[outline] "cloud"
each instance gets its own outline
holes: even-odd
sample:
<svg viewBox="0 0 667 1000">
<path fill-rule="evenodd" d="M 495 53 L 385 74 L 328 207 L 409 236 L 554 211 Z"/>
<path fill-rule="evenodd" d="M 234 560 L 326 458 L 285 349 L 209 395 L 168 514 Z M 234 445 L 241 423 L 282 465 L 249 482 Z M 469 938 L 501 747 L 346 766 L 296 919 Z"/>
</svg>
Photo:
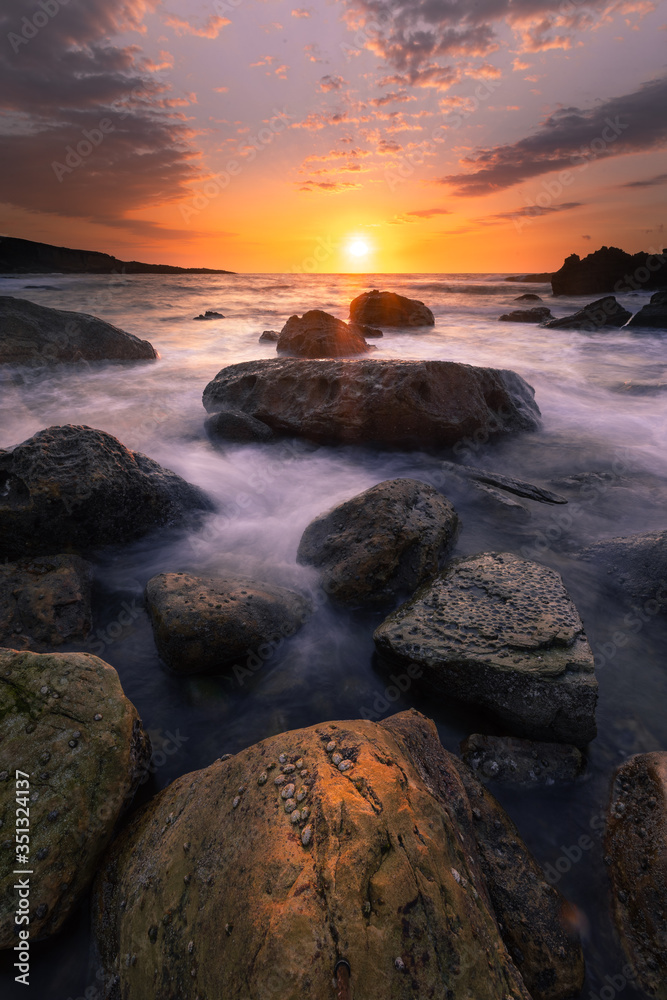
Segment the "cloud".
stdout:
<svg viewBox="0 0 667 1000">
<path fill-rule="evenodd" d="M 140 31 L 145 14 L 157 6 L 157 0 L 90 0 L 62 7 L 49 23 L 15 53 L 10 43 L 0 48 L 0 110 L 5 111 L 0 131 L 0 156 L 3 166 L 2 201 L 21 208 L 83 219 L 145 233 L 154 225 L 128 217 L 152 207 L 184 198 L 200 172 L 191 127 L 175 105 L 192 99 L 170 96 L 167 86 L 151 76 L 151 65 L 137 45 L 114 45 L 109 38 L 131 30 Z M 25 14 L 24 0 L 5 0 L 0 15 L 0 31 L 5 39 L 18 29 Z"/>
<path fill-rule="evenodd" d="M 356 183 L 333 181 L 323 181 L 317 182 L 309 180 L 303 183 L 299 186 L 299 191 L 312 192 L 317 190 L 331 194 L 337 194 L 352 189 L 357 189 L 362 186 Z"/>
<path fill-rule="evenodd" d="M 410 217 L 429 219 L 436 216 L 451 214 L 449 209 L 437 207 L 438 208 L 432 208 L 413 211 L 405 213 Z"/>
<path fill-rule="evenodd" d="M 472 168 L 470 172 L 464 172 L 440 178 L 440 182 L 451 186 L 460 195 L 480 195 L 504 189 L 536 176 L 583 166 L 599 157 L 609 157 L 652 150 L 661 147 L 667 139 L 667 120 L 663 112 L 667 102 L 667 76 L 647 82 L 632 93 L 601 102 L 592 108 L 584 110 L 574 107 L 561 108 L 548 116 L 535 133 L 513 143 L 480 150 L 460 162 Z"/>
<path fill-rule="evenodd" d="M 336 91 L 341 89 L 346 85 L 346 81 L 341 76 L 324 75 L 319 82 L 319 89 L 324 92 Z"/>
<path fill-rule="evenodd" d="M 532 206 L 525 206 L 520 209 L 496 214 L 486 217 L 475 219 L 476 224 L 489 225 L 493 225 L 501 222 L 510 221 L 527 217 L 532 218 L 570 210 L 577 208 L 582 207 L 583 203 L 579 202 L 568 202 L 544 207 L 536 205 Z"/>
<path fill-rule="evenodd" d="M 173 15 L 168 14 L 165 19 L 165 25 L 173 28 L 177 35 L 182 36 L 187 34 L 195 36 L 213 39 L 217 38 L 222 28 L 232 22 L 228 19 L 217 15 L 212 15 L 208 18 L 203 27 L 198 27 L 194 26 L 188 21 Z"/>
<path fill-rule="evenodd" d="M 629 182 L 621 186 L 631 188 L 640 188 L 658 186 L 667 183 L 667 172 L 650 178 Z"/>
<path fill-rule="evenodd" d="M 312 15 L 308 9 L 293 9 L 291 12 L 291 16 L 295 18 L 308 18 Z"/>
<path fill-rule="evenodd" d="M 377 107 L 386 105 L 392 103 L 403 103 L 416 100 L 415 96 L 407 93 L 406 91 L 401 91 L 399 92 L 391 92 L 386 94 L 381 97 L 372 99 L 369 103 L 372 105 Z"/>
</svg>

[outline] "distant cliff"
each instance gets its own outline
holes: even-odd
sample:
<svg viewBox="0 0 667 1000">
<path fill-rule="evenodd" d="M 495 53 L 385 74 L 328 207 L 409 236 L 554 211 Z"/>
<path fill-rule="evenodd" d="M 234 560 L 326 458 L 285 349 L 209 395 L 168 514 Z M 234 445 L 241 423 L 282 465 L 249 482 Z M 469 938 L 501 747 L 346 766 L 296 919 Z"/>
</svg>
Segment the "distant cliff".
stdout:
<svg viewBox="0 0 667 1000">
<path fill-rule="evenodd" d="M 568 257 L 561 268 L 551 277 L 553 295 L 582 295 L 601 294 L 609 292 L 626 293 L 635 290 L 643 291 L 667 288 L 667 248 L 660 253 L 653 251 L 630 254 L 618 248 L 604 246 L 582 259 L 575 253 Z"/>
<path fill-rule="evenodd" d="M 111 273 L 136 274 L 232 274 L 236 272 L 207 268 L 187 268 L 169 265 L 143 263 L 135 261 L 124 261 L 105 253 L 60 247 L 12 237 L 1 237 L 0 242 L 0 273 L 9 274 L 42 273 L 87 273 L 106 274 Z"/>
</svg>

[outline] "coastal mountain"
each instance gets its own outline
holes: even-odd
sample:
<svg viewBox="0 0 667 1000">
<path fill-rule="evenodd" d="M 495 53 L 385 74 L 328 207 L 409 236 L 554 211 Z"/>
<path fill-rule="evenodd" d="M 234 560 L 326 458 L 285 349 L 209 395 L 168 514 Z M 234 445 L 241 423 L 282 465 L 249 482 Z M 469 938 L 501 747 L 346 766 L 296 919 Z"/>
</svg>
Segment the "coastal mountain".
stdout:
<svg viewBox="0 0 667 1000">
<path fill-rule="evenodd" d="M 80 273 L 103 274 L 117 273 L 130 274 L 232 274 L 236 272 L 217 269 L 203 268 L 189 268 L 160 264 L 150 264 L 134 261 L 124 261 L 106 253 L 60 247 L 13 237 L 1 237 L 0 242 L 0 273 L 11 274 L 46 273 Z"/>
</svg>

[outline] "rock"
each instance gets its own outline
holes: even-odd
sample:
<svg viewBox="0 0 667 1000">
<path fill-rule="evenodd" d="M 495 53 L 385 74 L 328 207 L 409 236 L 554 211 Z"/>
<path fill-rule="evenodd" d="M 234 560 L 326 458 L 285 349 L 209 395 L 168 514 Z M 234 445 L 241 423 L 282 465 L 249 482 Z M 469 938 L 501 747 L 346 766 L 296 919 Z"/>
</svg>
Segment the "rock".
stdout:
<svg viewBox="0 0 667 1000">
<path fill-rule="evenodd" d="M 538 294 L 534 293 L 524 293 L 516 297 L 514 301 L 542 301 L 542 298 Z"/>
<path fill-rule="evenodd" d="M 67 642 L 76 642 L 85 639 L 92 627 L 91 602 L 91 586 L 92 566 L 74 554 L 21 560 L 14 563 L 0 563 L 0 647 L 44 651 Z"/>
<path fill-rule="evenodd" d="M 533 308 L 522 310 L 517 310 L 504 314 L 499 317 L 499 321 L 513 322 L 536 323 L 540 323 L 548 319 L 552 318 L 551 310 L 547 307 L 533 307 Z"/>
<path fill-rule="evenodd" d="M 575 313 L 565 317 L 551 320 L 545 324 L 547 329 L 573 329 L 593 332 L 605 328 L 620 328 L 631 318 L 632 314 L 618 303 L 614 296 L 606 296 L 582 308 Z"/>
<path fill-rule="evenodd" d="M 440 465 L 443 471 L 481 483 L 523 497 L 539 502 L 550 504 L 565 504 L 569 501 L 560 495 L 546 490 L 529 483 L 496 473 L 493 473 L 470 466 L 456 464 L 452 462 L 444 461 Z"/>
<path fill-rule="evenodd" d="M 510 276 L 505 278 L 505 281 L 521 283 L 543 283 L 550 282 L 553 276 L 553 272 L 541 272 L 539 273 L 532 273 L 516 276 Z"/>
<path fill-rule="evenodd" d="M 622 589 L 626 597 L 644 602 L 653 601 L 652 614 L 661 607 L 663 611 L 667 610 L 667 530 L 602 540 L 582 550 L 581 557 L 584 561 L 596 564 L 607 576 L 612 585 Z"/>
<path fill-rule="evenodd" d="M 220 319 L 225 318 L 223 314 L 219 312 L 212 310 L 206 310 L 205 313 L 199 315 L 193 318 L 196 320 L 207 320 Z"/>
<path fill-rule="evenodd" d="M 667 998 L 667 877 L 667 751 L 635 755 L 619 767 L 615 775 L 607 817 L 605 850 L 612 890 L 614 920 L 623 946 L 637 979 L 637 985 L 645 993 L 660 1000 Z"/>
<path fill-rule="evenodd" d="M 384 722 L 333 722 L 272 736 L 229 759 L 178 779 L 155 797 L 113 844 L 96 883 L 93 902 L 94 927 L 105 977 L 125 1000 L 143 1000 L 147 997 L 261 997 L 265 1000 L 333 997 L 334 968 L 343 959 L 355 997 L 371 1000 L 410 997 L 474 997 L 480 1000 L 531 999 L 503 940 L 482 871 L 485 861 L 458 763 L 440 745 L 434 724 L 413 712 Z M 570 970 L 584 971 L 578 942 L 565 938 L 559 911 L 566 901 L 545 882 L 511 823 L 513 837 L 507 851 L 507 898 L 529 904 L 520 933 L 524 939 L 523 977 L 549 981 L 549 992 L 533 992 L 533 1000 L 564 1000 L 575 978 Z M 306 794 L 296 808 L 286 808 L 285 785 L 269 778 L 300 759 L 308 776 L 293 783 Z M 559 941 L 563 958 L 549 952 L 550 941 Z M 533 919 L 532 902 L 540 897 L 539 921 Z M 517 910 L 514 925 L 525 911 Z"/>
<path fill-rule="evenodd" d="M 419 300 L 412 299 L 390 292 L 375 290 L 358 295 L 350 304 L 350 319 L 357 323 L 383 327 L 410 327 L 433 326 L 435 321 L 432 311 Z"/>
<path fill-rule="evenodd" d="M 0 296 L 0 363 L 51 364 L 61 362 L 156 359 L 158 355 L 152 345 L 96 317 L 87 314 L 50 308 L 9 296 Z"/>
<path fill-rule="evenodd" d="M 667 264 L 664 249 L 662 255 L 643 252 L 631 255 L 618 248 L 604 246 L 581 260 L 577 254 L 570 255 L 552 278 L 553 295 L 585 295 L 612 292 L 623 293 L 640 288 L 644 290 L 659 288 L 667 284 Z"/>
<path fill-rule="evenodd" d="M 259 338 L 259 342 L 277 342 L 279 338 L 279 333 L 275 331 L 263 331 Z"/>
<path fill-rule="evenodd" d="M 594 738 L 597 689 L 592 655 L 580 618 L 556 571 L 509 553 L 484 553 L 455 561 L 432 582 L 419 589 L 412 599 L 392 613 L 375 631 L 374 638 L 380 657 L 392 668 L 416 663 L 422 670 L 420 685 L 429 693 L 455 699 L 488 712 L 517 736 L 583 746 Z"/>
<path fill-rule="evenodd" d="M 358 334 L 366 339 L 376 339 L 383 338 L 384 335 L 381 329 L 363 324 L 350 322 L 348 325 L 350 329 L 358 333 Z"/>
<path fill-rule="evenodd" d="M 531 514 L 527 507 L 514 499 L 506 493 L 480 482 L 474 483 L 475 499 L 487 501 L 485 506 L 495 514 L 500 513 L 504 514 L 508 513 L 524 522 L 530 520 Z"/>
<path fill-rule="evenodd" d="M 0 452 L 0 558 L 16 559 L 28 555 L 86 551 L 104 545 L 124 543 L 142 536 L 155 529 L 183 522 L 192 512 L 212 510 L 213 505 L 203 492 L 142 454 L 130 451 L 110 434 L 84 426 L 66 425 L 47 428 L 11 450 Z"/>
<path fill-rule="evenodd" d="M 447 361 L 406 361 L 398 360 L 318 361 L 274 359 L 237 364 L 222 369 L 204 391 L 203 402 L 208 413 L 235 408 L 267 423 L 275 432 L 302 437 L 319 443 L 372 444 L 384 447 L 409 448 L 447 447 L 472 436 L 488 440 L 512 432 L 538 429 L 540 416 L 532 388 L 516 373 L 506 370 L 479 368 Z"/>
<path fill-rule="evenodd" d="M 274 437 L 271 428 L 261 421 L 238 410 L 224 410 L 209 417 L 205 422 L 206 432 L 213 443 L 224 442 L 246 443 L 253 442 L 264 442 L 270 440 Z"/>
<path fill-rule="evenodd" d="M 536 742 L 509 737 L 487 736 L 474 733 L 461 743 L 461 758 L 481 781 L 494 780 L 503 783 L 522 785 L 552 785 L 556 783 L 574 782 L 583 770 L 586 762 L 579 748 L 557 743 Z"/>
<path fill-rule="evenodd" d="M 301 317 L 297 315 L 290 317 L 281 331 L 277 344 L 277 351 L 307 358 L 340 357 L 366 353 L 371 349 L 357 328 L 349 326 L 344 322 L 321 310 L 310 310 Z"/>
<path fill-rule="evenodd" d="M 185 573 L 161 573 L 150 579 L 146 587 L 146 601 L 159 654 L 168 667 L 179 674 L 192 674 L 219 671 L 234 666 L 238 676 L 247 676 L 262 664 L 262 648 L 266 645 L 277 648 L 307 620 L 313 610 L 310 602 L 298 594 L 283 588 L 239 578 L 204 578 Z"/>
<path fill-rule="evenodd" d="M 451 503 L 431 486 L 411 479 L 396 479 L 382 482 L 318 517 L 308 525 L 300 541 L 297 557 L 299 563 L 318 567 L 325 593 L 339 603 L 357 605 L 383 605 L 402 593 L 412 593 L 416 587 L 437 572 L 440 559 L 451 546 L 458 532 L 458 517 Z"/>
<path fill-rule="evenodd" d="M 2 757 L 12 768 L 0 776 L 0 814 L 4 819 L 2 833 L 12 854 L 29 856 L 30 882 L 30 942 L 55 934 L 74 910 L 98 870 L 100 857 L 110 840 L 116 821 L 129 804 L 150 757 L 150 746 L 134 707 L 124 695 L 116 670 L 96 657 L 85 653 L 37 653 L 0 649 L 0 716 L 2 720 Z M 18 943 L 14 921 L 18 898 L 13 886 L 18 878 L 9 869 L 23 866 L 8 863 L 0 876 L 0 948 L 13 948 Z M 20 793 L 25 792 L 29 811 L 29 853 L 13 842 L 16 808 L 25 806 Z M 15 782 L 15 768 L 31 777 Z"/>
<path fill-rule="evenodd" d="M 637 326 L 667 330 L 667 292 L 663 291 L 658 291 L 652 296 L 649 304 L 643 306 L 638 313 L 632 316 L 627 325 L 633 327 Z"/>
</svg>

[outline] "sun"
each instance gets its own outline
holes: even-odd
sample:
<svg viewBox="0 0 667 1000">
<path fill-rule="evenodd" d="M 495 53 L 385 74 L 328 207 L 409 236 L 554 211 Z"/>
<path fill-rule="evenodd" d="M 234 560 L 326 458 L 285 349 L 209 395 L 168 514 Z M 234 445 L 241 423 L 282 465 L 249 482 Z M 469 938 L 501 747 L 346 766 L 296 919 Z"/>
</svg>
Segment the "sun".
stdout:
<svg viewBox="0 0 667 1000">
<path fill-rule="evenodd" d="M 354 238 L 348 245 L 348 253 L 354 257 L 359 258 L 367 256 L 370 252 L 369 244 L 364 239 Z"/>
</svg>

